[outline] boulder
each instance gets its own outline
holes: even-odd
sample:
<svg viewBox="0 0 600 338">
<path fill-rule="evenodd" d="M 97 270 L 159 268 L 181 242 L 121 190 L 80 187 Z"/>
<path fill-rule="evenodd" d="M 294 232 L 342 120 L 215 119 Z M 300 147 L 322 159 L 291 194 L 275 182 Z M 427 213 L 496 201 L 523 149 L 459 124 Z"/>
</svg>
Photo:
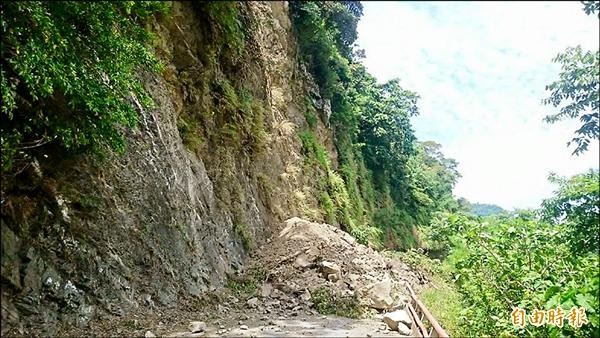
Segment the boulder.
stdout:
<svg viewBox="0 0 600 338">
<path fill-rule="evenodd" d="M 407 311 L 403 310 L 398 310 L 385 314 L 383 317 L 384 322 L 391 321 L 400 322 L 404 323 L 408 326 L 412 326 L 412 320 Z M 387 317 L 387 321 L 386 320 Z"/>
<path fill-rule="evenodd" d="M 388 309 L 392 308 L 394 302 L 391 296 L 391 291 L 392 287 L 391 280 L 387 279 L 384 281 L 372 284 L 369 288 L 368 296 L 371 302 L 370 307 L 380 310 Z"/>
<path fill-rule="evenodd" d="M 300 255 L 295 259 L 294 264 L 297 267 L 302 268 L 306 268 L 311 266 L 312 264 L 312 262 L 306 254 L 301 254 L 303 255 Z"/>
<path fill-rule="evenodd" d="M 336 282 L 339 280 L 339 275 L 337 274 L 329 274 L 327 277 L 328 280 L 335 283 Z"/>
<path fill-rule="evenodd" d="M 402 335 L 407 336 L 412 336 L 414 335 L 411 328 L 410 328 L 403 323 L 401 322 L 399 322 L 396 330 L 397 331 Z"/>
<path fill-rule="evenodd" d="M 206 323 L 201 321 L 191 321 L 188 327 L 190 332 L 193 333 L 203 332 L 206 331 L 207 327 Z"/>
<path fill-rule="evenodd" d="M 300 295 L 300 299 L 305 302 L 312 300 L 311 299 L 311 295 L 310 291 L 306 290 Z"/>
<path fill-rule="evenodd" d="M 413 331 L 409 328 L 412 324 L 412 320 L 406 311 L 402 310 L 398 310 L 393 312 L 388 313 L 383 316 L 383 321 L 388 325 L 390 329 L 398 332 L 404 335 L 411 335 Z"/>
</svg>

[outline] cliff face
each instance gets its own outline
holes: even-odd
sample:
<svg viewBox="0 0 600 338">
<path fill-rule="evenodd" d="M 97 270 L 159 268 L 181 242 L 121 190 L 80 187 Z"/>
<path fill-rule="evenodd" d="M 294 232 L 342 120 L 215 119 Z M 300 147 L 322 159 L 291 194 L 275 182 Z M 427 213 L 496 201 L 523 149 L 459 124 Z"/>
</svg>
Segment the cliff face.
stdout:
<svg viewBox="0 0 600 338">
<path fill-rule="evenodd" d="M 137 129 L 127 131 L 127 152 L 121 155 L 111 154 L 101 161 L 82 156 L 67 156 L 49 148 L 42 150 L 35 162 L 2 186 L 2 334 L 56 334 L 60 324 L 84 326 L 97 316 L 118 315 L 156 306 L 174 307 L 183 298 L 199 296 L 223 285 L 227 275 L 242 268 L 247 255 L 261 245 L 283 220 L 295 216 L 321 221 L 314 178 L 318 168 L 307 164 L 297 132 L 307 128 L 305 112 L 313 106 L 321 117 L 317 122 L 316 133 L 335 165 L 335 152 L 331 133 L 323 124 L 328 115 L 328 104 L 319 98 L 318 90 L 299 62 L 286 2 L 248 2 L 241 5 L 242 24 L 246 31 L 244 51 L 234 58 L 211 51 L 214 34 L 211 21 L 193 3 L 175 2 L 172 7 L 172 16 L 150 23 L 157 37 L 157 53 L 166 65 L 163 74 L 139 74 L 156 105 L 150 109 L 138 107 L 140 124 Z M 250 122 L 251 130 L 239 130 Z"/>
</svg>

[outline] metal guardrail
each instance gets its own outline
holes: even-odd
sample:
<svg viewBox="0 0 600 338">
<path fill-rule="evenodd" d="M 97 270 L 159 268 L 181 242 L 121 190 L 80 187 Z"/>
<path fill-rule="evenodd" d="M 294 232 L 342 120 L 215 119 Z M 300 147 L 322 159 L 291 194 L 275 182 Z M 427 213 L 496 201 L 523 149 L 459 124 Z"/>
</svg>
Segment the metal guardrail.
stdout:
<svg viewBox="0 0 600 338">
<path fill-rule="evenodd" d="M 449 337 L 445 330 L 441 327 L 437 321 L 422 302 L 419 299 L 409 284 L 406 284 L 408 291 L 409 291 L 411 300 L 407 305 L 407 311 L 411 317 L 413 322 L 411 328 L 416 337 Z M 429 327 L 429 330 L 426 328 Z"/>
</svg>

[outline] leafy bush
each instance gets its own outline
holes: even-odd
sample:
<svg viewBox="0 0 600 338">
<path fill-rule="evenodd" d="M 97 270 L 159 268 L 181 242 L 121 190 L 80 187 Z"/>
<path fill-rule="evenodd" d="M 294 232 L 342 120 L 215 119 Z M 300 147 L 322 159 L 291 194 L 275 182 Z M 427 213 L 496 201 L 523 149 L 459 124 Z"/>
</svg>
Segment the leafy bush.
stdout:
<svg viewBox="0 0 600 338">
<path fill-rule="evenodd" d="M 214 83 L 214 97 L 218 111 L 212 114 L 220 128 L 219 132 L 221 141 L 229 141 L 235 146 L 243 149 L 248 152 L 257 151 L 261 151 L 264 147 L 267 136 L 265 129 L 263 102 L 253 97 L 249 91 L 243 88 L 239 89 L 234 88 L 230 82 L 226 79 L 220 79 Z"/>
<path fill-rule="evenodd" d="M 597 298 L 600 291 L 597 254 L 571 253 L 571 240 L 563 235 L 569 233 L 567 224 L 552 225 L 532 218 L 528 215 L 512 217 L 488 217 L 480 219 L 451 215 L 438 231 L 446 234 L 452 248 L 448 261 L 453 270 L 455 280 L 466 307 L 462 314 L 471 335 L 521 335 L 552 336 L 564 335 L 581 337 L 599 335 L 599 326 Z M 550 325 L 517 327 L 512 325 L 510 314 L 514 307 L 520 307 L 530 313 L 533 309 L 550 310 L 559 306 L 567 311 L 574 306 L 585 307 L 589 323 L 578 329 L 565 324 L 562 328 Z"/>
<path fill-rule="evenodd" d="M 542 213 L 545 220 L 556 224 L 567 222 L 572 224 L 565 236 L 572 244 L 572 251 L 577 252 L 582 251 L 595 253 L 600 245 L 600 222 L 598 217 L 600 205 L 600 191 L 599 184 L 600 178 L 598 170 L 593 169 L 583 174 L 576 175 L 570 178 L 559 177 L 554 174 L 550 175 L 549 180 L 559 186 L 553 197 L 548 199 L 544 200 Z"/>
<path fill-rule="evenodd" d="M 320 314 L 327 315 L 331 314 L 351 318 L 359 318 L 361 314 L 361 310 L 357 296 L 343 296 L 336 294 L 328 287 L 319 287 L 311 293 L 311 299 L 313 306 Z"/>
<path fill-rule="evenodd" d="M 16 160 L 29 157 L 32 149 L 47 143 L 54 143 L 70 151 L 89 150 L 99 154 L 106 145 L 120 152 L 125 147 L 121 126 L 135 126 L 137 121 L 136 110 L 150 106 L 152 101 L 135 76 L 142 69 L 158 71 L 161 67 L 149 45 L 153 36 L 143 28 L 143 23 L 156 13 L 167 13 L 168 7 L 167 3 L 153 1 L 143 2 L 70 2 L 64 1 L 22 2 L 10 1 L 2 3 L 2 55 L 1 72 L 2 100 L 1 122 L 2 170 L 10 170 Z"/>
<path fill-rule="evenodd" d="M 303 148 L 308 158 L 316 161 L 316 163 L 319 167 L 325 171 L 329 171 L 330 167 L 330 162 L 327 154 L 325 150 L 321 144 L 320 144 L 315 135 L 312 131 L 304 131 L 299 133 L 299 136 L 302 142 Z"/>
<path fill-rule="evenodd" d="M 214 46 L 210 50 L 215 52 L 221 58 L 237 59 L 241 56 L 245 49 L 246 34 L 243 28 L 240 11 L 240 3 L 233 1 L 196 1 L 192 4 L 201 17 L 208 19 L 209 22 L 210 36 L 209 42 Z"/>
</svg>

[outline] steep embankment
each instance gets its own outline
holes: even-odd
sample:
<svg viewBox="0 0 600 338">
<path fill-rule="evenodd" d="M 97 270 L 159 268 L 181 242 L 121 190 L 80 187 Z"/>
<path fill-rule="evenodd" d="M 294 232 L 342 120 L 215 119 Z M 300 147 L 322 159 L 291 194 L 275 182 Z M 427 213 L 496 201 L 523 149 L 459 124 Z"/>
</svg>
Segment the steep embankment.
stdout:
<svg viewBox="0 0 600 338">
<path fill-rule="evenodd" d="M 249 249 L 259 246 L 282 220 L 295 215 L 322 221 L 315 192 L 317 167 L 306 165 L 298 132 L 307 126 L 304 112 L 316 109 L 320 115 L 315 128 L 320 143 L 324 145 L 335 167 L 336 159 L 331 133 L 323 125 L 329 114 L 327 101 L 320 99 L 318 91 L 299 62 L 286 5 L 282 3 L 243 3 L 240 7 L 240 17 L 245 27 L 244 48 L 236 55 L 223 51 L 225 44 L 216 42 L 220 29 L 205 6 L 175 2 L 172 7 L 170 18 L 152 22 L 151 28 L 157 35 L 157 54 L 167 67 L 161 75 L 139 74 L 155 102 L 155 108 L 144 109 L 137 104 L 140 123 L 137 129 L 126 131 L 127 151 L 122 155 L 109 154 L 102 162 L 83 155 L 71 155 L 50 147 L 40 149 L 34 163 L 2 183 L 2 334 L 56 334 L 61 325 L 85 327 L 94 318 L 110 318 L 160 307 L 174 307 L 181 299 L 200 295 L 223 285 L 227 274 L 241 267 Z"/>
</svg>

